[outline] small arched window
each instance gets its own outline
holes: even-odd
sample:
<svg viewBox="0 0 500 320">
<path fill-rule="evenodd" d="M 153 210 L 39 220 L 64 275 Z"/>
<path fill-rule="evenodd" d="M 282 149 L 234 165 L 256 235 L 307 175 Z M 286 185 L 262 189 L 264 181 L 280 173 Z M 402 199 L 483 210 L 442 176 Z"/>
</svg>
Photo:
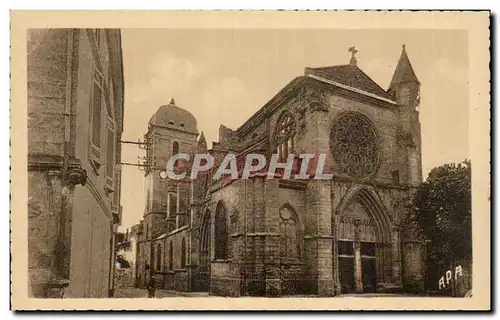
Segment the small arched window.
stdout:
<svg viewBox="0 0 500 320">
<path fill-rule="evenodd" d="M 169 246 L 169 270 L 173 270 L 173 243 L 174 242 L 170 241 Z"/>
<path fill-rule="evenodd" d="M 296 215 L 293 209 L 289 206 L 283 206 L 280 210 L 280 224 L 281 244 L 280 248 L 281 253 L 281 257 L 285 260 L 294 260 L 299 259 L 300 254 L 299 250 L 298 223 Z"/>
<path fill-rule="evenodd" d="M 227 220 L 227 216 L 225 207 L 221 200 L 219 202 L 216 209 L 215 218 L 215 259 L 220 259 L 224 260 L 227 259 L 228 247 L 228 239 Z"/>
<path fill-rule="evenodd" d="M 161 271 L 162 264 L 161 263 L 162 257 L 162 253 L 161 244 L 158 244 L 157 249 L 156 255 L 157 253 L 156 260 L 156 269 L 158 272 Z"/>
<path fill-rule="evenodd" d="M 175 155 L 179 153 L 179 144 L 176 140 L 174 143 L 173 141 L 172 151 L 172 155 Z"/>
<path fill-rule="evenodd" d="M 278 158 L 282 161 L 286 161 L 288 155 L 294 153 L 295 143 L 295 124 L 294 120 L 292 116 L 288 111 L 284 111 L 280 116 L 278 120 L 275 133 L 275 137 L 276 151 L 278 154 Z"/>
<path fill-rule="evenodd" d="M 186 245 L 185 238 L 182 238 L 181 249 L 181 269 L 185 269 L 186 267 Z"/>
</svg>

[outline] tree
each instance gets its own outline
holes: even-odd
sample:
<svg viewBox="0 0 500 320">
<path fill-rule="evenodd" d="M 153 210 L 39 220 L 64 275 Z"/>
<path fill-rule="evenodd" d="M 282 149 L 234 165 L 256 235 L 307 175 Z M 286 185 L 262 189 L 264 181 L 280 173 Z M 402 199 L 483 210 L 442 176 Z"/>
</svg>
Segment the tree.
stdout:
<svg viewBox="0 0 500 320">
<path fill-rule="evenodd" d="M 458 164 L 447 164 L 432 169 L 426 181 L 417 188 L 408 210 L 408 221 L 414 231 L 428 243 L 427 250 L 429 260 L 437 264 L 441 262 L 445 264 L 464 259 L 472 261 L 471 195 L 471 162 L 466 160 Z"/>
</svg>

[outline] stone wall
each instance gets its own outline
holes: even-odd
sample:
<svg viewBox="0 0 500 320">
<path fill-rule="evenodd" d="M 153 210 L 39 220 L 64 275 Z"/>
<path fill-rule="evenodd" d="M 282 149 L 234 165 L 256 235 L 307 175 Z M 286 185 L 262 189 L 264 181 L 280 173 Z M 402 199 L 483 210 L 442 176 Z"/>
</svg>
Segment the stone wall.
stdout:
<svg viewBox="0 0 500 320">
<path fill-rule="evenodd" d="M 53 290 L 42 289 L 40 281 L 60 288 L 69 284 L 64 296 L 77 297 L 106 297 L 113 284 L 110 278 L 112 271 L 112 247 L 113 221 L 111 195 L 104 192 L 104 165 L 99 175 L 89 163 L 89 113 L 92 66 L 92 55 L 86 30 L 62 29 L 41 29 L 28 31 L 28 148 L 29 223 L 30 271 L 38 285 L 33 292 L 37 297 L 50 296 Z M 121 118 L 117 118 L 117 125 L 121 124 Z M 115 61 L 115 56 L 106 60 Z M 116 107 L 122 111 L 118 101 Z"/>
</svg>

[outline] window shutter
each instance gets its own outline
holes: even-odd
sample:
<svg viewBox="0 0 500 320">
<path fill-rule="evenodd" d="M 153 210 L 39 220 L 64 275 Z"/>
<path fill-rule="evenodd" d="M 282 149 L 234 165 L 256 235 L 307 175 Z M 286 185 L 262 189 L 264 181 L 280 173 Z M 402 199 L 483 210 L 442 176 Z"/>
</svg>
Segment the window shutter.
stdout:
<svg viewBox="0 0 500 320">
<path fill-rule="evenodd" d="M 114 157 L 114 147 L 115 149 L 114 132 L 109 128 L 108 127 L 107 146 L 107 163 L 106 176 L 113 180 Z"/>
<path fill-rule="evenodd" d="M 106 158 L 106 186 L 108 193 L 113 192 L 114 188 L 113 182 L 114 178 L 114 159 L 115 161 L 114 153 L 115 145 L 114 132 L 108 127 L 107 131 L 107 135 Z"/>
<path fill-rule="evenodd" d="M 92 152 L 91 150 L 92 155 L 98 160 L 100 159 L 101 123 L 101 117 L 102 111 L 101 113 L 102 103 L 102 91 L 98 83 L 94 81 L 93 88 L 92 116 L 92 127 L 91 136 Z"/>
<path fill-rule="evenodd" d="M 113 194 L 113 210 L 114 212 L 118 212 L 119 205 L 120 189 L 119 187 L 120 183 L 120 172 L 119 170 L 115 170 L 114 182 L 115 186 L 115 190 Z"/>
</svg>

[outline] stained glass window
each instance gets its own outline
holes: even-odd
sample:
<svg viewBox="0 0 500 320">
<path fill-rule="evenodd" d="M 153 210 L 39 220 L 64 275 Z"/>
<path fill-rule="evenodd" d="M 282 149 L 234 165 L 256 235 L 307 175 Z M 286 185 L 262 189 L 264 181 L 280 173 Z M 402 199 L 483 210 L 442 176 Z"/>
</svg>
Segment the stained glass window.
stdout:
<svg viewBox="0 0 500 320">
<path fill-rule="evenodd" d="M 215 259 L 227 259 L 228 251 L 228 239 L 227 220 L 227 216 L 225 207 L 223 203 L 219 202 L 217 206 L 215 217 Z"/>
<path fill-rule="evenodd" d="M 169 246 L 169 270 L 173 270 L 173 243 L 174 242 L 170 241 Z"/>
<path fill-rule="evenodd" d="M 162 263 L 161 265 L 162 253 L 161 244 L 158 244 L 157 249 L 157 253 L 156 251 L 157 256 L 156 259 L 157 267 L 157 271 L 161 271 Z"/>
<path fill-rule="evenodd" d="M 373 126 L 369 120 L 364 116 L 355 112 L 349 112 L 341 115 L 332 128 L 330 138 L 330 145 L 334 161 L 340 170 L 344 173 L 353 177 L 359 178 L 366 177 L 374 173 L 378 166 L 379 153 L 377 137 Z"/>
<path fill-rule="evenodd" d="M 280 161 L 286 161 L 288 155 L 294 153 L 295 143 L 295 124 L 294 120 L 292 116 L 288 111 L 284 111 L 278 120 L 275 134 L 276 150 L 279 156 Z"/>
<path fill-rule="evenodd" d="M 185 238 L 182 238 L 181 249 L 181 269 L 185 269 L 186 267 L 186 243 Z"/>
</svg>

